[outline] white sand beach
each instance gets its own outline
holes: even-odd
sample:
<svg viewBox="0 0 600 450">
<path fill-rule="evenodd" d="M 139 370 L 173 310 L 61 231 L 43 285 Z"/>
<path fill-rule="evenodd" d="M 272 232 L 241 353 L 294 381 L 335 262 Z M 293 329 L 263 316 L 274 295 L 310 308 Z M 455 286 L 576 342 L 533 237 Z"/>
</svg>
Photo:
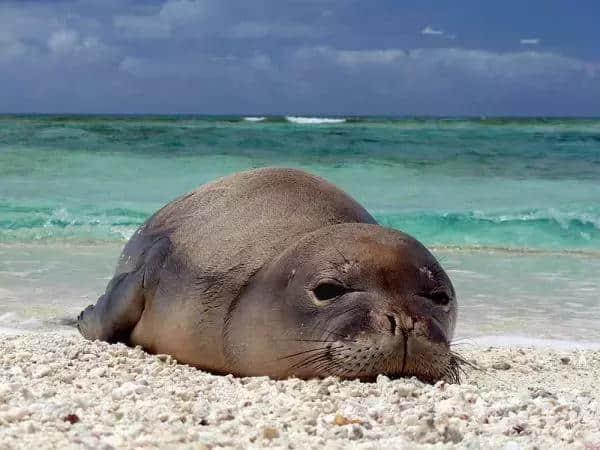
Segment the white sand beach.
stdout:
<svg viewBox="0 0 600 450">
<path fill-rule="evenodd" d="M 164 355 L 150 355 L 137 348 L 86 341 L 76 334 L 51 332 L 0 336 L 0 448 L 261 448 L 394 448 L 545 449 L 569 448 L 590 450 L 600 448 L 600 350 L 553 350 L 545 349 L 464 347 L 459 351 L 483 370 L 468 369 L 460 386 L 443 383 L 428 386 L 414 379 L 389 380 L 381 375 L 375 384 L 331 379 L 306 381 L 298 380 L 274 381 L 267 378 L 235 378 L 231 376 L 215 376 L 176 362 Z"/>
</svg>

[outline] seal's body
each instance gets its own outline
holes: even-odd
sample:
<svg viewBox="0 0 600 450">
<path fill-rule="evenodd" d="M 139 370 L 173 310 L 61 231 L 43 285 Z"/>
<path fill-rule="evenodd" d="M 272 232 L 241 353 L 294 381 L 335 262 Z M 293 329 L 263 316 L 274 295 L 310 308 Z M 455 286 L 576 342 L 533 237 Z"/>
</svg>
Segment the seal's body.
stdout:
<svg viewBox="0 0 600 450">
<path fill-rule="evenodd" d="M 315 377 L 332 375 L 367 378 L 383 373 L 391 375 L 416 375 L 429 380 L 453 375 L 455 362 L 449 347 L 456 315 L 455 289 L 433 256 L 411 236 L 378 226 L 372 216 L 352 198 L 327 181 L 298 170 L 270 168 L 236 174 L 213 182 L 166 205 L 140 227 L 123 249 L 114 277 L 95 306 L 89 306 L 78 317 L 78 327 L 85 338 L 140 345 L 152 353 L 167 353 L 181 361 L 213 372 L 252 375 Z"/>
</svg>

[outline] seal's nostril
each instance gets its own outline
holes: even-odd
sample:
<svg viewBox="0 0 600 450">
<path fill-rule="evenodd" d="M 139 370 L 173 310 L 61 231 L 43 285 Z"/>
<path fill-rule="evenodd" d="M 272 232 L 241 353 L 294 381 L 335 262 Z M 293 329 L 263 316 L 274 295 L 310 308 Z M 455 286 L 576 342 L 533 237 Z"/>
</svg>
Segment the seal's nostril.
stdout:
<svg viewBox="0 0 600 450">
<path fill-rule="evenodd" d="M 395 335 L 396 333 L 397 324 L 396 320 L 394 316 L 389 314 L 385 316 L 388 318 L 388 319 L 390 323 L 390 331 L 392 335 Z"/>
</svg>

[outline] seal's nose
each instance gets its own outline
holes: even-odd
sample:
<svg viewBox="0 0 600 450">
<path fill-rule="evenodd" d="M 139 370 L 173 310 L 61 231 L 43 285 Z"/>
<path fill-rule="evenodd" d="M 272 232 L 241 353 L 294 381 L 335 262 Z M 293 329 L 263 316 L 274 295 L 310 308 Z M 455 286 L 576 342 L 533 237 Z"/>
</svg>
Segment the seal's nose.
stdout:
<svg viewBox="0 0 600 450">
<path fill-rule="evenodd" d="M 442 324 L 435 316 L 417 318 L 401 311 L 388 311 L 377 316 L 378 327 L 381 331 L 389 336 L 393 336 L 396 339 L 407 338 L 415 332 L 419 335 L 434 343 L 448 343 L 448 338 L 445 332 Z"/>
<path fill-rule="evenodd" d="M 399 315 L 393 312 L 389 312 L 385 314 L 385 315 L 389 323 L 389 330 L 391 335 L 395 336 L 399 334 L 405 334 L 412 331 L 414 328 L 414 320 L 410 317 L 405 314 L 401 314 Z"/>
<path fill-rule="evenodd" d="M 390 324 L 390 331 L 392 335 L 396 335 L 397 329 L 397 322 L 395 316 L 391 314 L 386 314 L 386 316 Z"/>
</svg>

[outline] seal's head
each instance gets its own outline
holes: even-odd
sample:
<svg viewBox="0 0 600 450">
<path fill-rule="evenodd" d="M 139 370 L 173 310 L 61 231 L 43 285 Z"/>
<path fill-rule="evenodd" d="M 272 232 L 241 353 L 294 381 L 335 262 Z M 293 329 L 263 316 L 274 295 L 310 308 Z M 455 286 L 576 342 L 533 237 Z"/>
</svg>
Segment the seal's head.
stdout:
<svg viewBox="0 0 600 450">
<path fill-rule="evenodd" d="M 458 379 L 458 362 L 449 345 L 454 329 L 457 310 L 455 291 L 449 278 L 431 253 L 415 239 L 401 232 L 369 224 L 348 223 L 327 227 L 305 236 L 283 252 L 256 275 L 229 311 L 225 329 L 225 353 L 242 375 L 267 374 L 276 378 L 295 376 L 302 378 L 337 376 L 348 378 L 372 379 L 381 373 L 390 376 L 414 376 L 427 381 Z"/>
</svg>

